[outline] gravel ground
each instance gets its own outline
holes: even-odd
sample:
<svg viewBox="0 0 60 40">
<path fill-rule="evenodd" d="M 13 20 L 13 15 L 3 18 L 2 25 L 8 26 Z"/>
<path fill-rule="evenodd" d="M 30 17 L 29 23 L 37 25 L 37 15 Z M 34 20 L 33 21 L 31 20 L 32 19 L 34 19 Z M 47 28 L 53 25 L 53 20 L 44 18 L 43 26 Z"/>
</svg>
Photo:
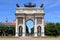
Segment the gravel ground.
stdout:
<svg viewBox="0 0 60 40">
<path fill-rule="evenodd" d="M 0 40 L 60 40 L 60 37 L 56 38 L 38 38 L 26 37 L 22 37 L 18 38 L 0 38 Z"/>
</svg>

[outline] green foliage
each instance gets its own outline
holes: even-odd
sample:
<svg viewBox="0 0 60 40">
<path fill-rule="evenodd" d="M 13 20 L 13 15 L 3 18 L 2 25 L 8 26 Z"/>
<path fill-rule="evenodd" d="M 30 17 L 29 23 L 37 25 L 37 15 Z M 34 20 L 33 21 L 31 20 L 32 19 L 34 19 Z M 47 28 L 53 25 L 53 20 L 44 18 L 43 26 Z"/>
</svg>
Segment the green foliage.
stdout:
<svg viewBox="0 0 60 40">
<path fill-rule="evenodd" d="M 6 35 L 6 36 L 10 34 L 10 35 L 14 35 L 15 33 L 15 26 L 14 25 L 8 26 L 4 25 L 0 25 L 0 35 L 4 35 L 2 36 Z"/>
<path fill-rule="evenodd" d="M 8 34 L 15 35 L 15 27 L 16 26 L 12 25 L 10 26 L 8 32 L 9 30 Z"/>
<path fill-rule="evenodd" d="M 53 36 L 57 36 L 60 35 L 60 24 L 58 23 L 48 23 L 45 27 L 45 35 Z"/>
</svg>

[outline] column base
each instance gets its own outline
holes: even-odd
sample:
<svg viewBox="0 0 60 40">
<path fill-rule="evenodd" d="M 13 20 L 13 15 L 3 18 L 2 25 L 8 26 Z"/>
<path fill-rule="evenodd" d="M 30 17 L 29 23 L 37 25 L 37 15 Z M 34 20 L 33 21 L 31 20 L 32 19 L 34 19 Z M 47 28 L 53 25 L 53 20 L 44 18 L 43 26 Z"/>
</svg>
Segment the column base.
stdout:
<svg viewBox="0 0 60 40">
<path fill-rule="evenodd" d="M 37 37 L 36 33 L 34 36 L 35 37 Z"/>
<path fill-rule="evenodd" d="M 43 33 L 42 31 L 41 36 L 45 36 L 44 31 Z"/>
<path fill-rule="evenodd" d="M 24 38 L 26 36 L 24 31 L 22 35 Z"/>
<path fill-rule="evenodd" d="M 35 32 L 34 35 L 34 37 L 37 37 L 37 32 Z"/>
<path fill-rule="evenodd" d="M 40 35 L 44 37 L 45 35 L 44 34 Z"/>
<path fill-rule="evenodd" d="M 15 36 L 15 37 L 19 37 L 17 33 Z"/>
</svg>

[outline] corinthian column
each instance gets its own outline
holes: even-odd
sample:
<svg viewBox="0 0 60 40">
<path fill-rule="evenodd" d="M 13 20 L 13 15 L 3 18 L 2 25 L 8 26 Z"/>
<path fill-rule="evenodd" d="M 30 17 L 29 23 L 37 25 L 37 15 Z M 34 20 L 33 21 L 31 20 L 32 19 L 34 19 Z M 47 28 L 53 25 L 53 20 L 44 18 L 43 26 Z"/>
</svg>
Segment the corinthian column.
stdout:
<svg viewBox="0 0 60 40">
<path fill-rule="evenodd" d="M 34 37 L 37 37 L 37 19 L 35 17 L 35 21 L 34 30 Z"/>
<path fill-rule="evenodd" d="M 42 17 L 42 23 L 41 32 L 41 36 L 45 36 L 44 31 L 44 19 Z"/>
<path fill-rule="evenodd" d="M 26 35 L 26 31 L 25 22 L 25 18 L 23 18 L 23 32 L 22 36 L 25 36 Z"/>
<path fill-rule="evenodd" d="M 16 31 L 15 36 L 18 37 L 18 18 L 16 18 Z"/>
</svg>

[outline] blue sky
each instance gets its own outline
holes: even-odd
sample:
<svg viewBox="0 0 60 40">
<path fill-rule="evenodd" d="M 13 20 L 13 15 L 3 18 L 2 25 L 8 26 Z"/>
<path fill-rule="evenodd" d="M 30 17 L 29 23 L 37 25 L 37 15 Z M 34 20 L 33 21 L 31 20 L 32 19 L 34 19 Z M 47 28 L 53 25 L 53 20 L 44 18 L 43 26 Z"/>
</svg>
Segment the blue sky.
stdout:
<svg viewBox="0 0 60 40">
<path fill-rule="evenodd" d="M 44 16 L 45 21 L 50 22 L 59 22 L 60 24 L 60 0 L 0 0 L 0 22 L 5 22 L 7 16 L 9 22 L 10 22 L 15 19 L 15 14 L 16 8 L 16 4 L 17 2 L 20 6 L 21 7 L 25 6 L 24 5 L 24 3 L 30 3 L 28 2 L 36 3 L 38 9 L 39 6 L 40 8 L 40 6 L 43 2 L 44 6 L 45 18 Z M 28 22 L 27 24 L 31 23 L 32 22 Z"/>
</svg>

